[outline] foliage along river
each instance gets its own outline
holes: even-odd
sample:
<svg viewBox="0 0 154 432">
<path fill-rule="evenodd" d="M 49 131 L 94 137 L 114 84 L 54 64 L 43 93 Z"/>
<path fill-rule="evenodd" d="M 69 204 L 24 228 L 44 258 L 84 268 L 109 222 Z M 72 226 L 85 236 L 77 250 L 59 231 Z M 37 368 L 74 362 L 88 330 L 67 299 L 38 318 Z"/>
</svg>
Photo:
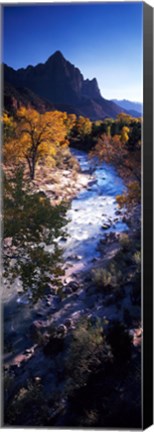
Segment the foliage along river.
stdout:
<svg viewBox="0 0 154 432">
<path fill-rule="evenodd" d="M 62 237 L 56 240 L 63 249 L 63 254 L 65 263 L 67 280 L 72 279 L 72 275 L 83 270 L 87 270 L 92 264 L 93 260 L 99 257 L 98 244 L 103 235 L 109 232 L 118 232 L 125 231 L 129 228 L 122 220 L 122 212 L 118 213 L 118 206 L 116 202 L 116 195 L 121 194 L 124 190 L 124 185 L 122 180 L 111 165 L 102 164 L 98 165 L 96 161 L 89 160 L 88 155 L 82 151 L 72 149 L 72 153 L 79 161 L 82 173 L 90 174 L 90 180 L 87 188 L 82 190 L 72 201 L 71 206 L 66 214 L 69 221 L 66 227 L 67 237 Z M 14 285 L 14 289 L 9 289 L 8 298 L 4 291 L 4 332 L 7 340 L 12 337 L 13 348 L 15 352 L 24 347 L 24 336 L 32 321 L 36 319 L 36 309 L 30 307 L 30 301 L 27 294 L 18 295 L 20 287 L 17 281 Z M 20 338 L 16 337 L 20 334 Z"/>
</svg>

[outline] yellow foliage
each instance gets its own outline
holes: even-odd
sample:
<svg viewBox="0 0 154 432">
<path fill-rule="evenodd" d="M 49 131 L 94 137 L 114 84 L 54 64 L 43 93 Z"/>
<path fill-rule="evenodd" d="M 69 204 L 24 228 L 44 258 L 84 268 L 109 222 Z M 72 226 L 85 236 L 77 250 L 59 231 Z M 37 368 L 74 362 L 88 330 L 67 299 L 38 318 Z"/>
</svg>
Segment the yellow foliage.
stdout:
<svg viewBox="0 0 154 432">
<path fill-rule="evenodd" d="M 65 115 L 64 121 L 67 131 L 67 135 L 69 135 L 69 134 L 75 125 L 76 123 L 76 115 L 74 114 L 70 114 L 64 113 Z"/>
<path fill-rule="evenodd" d="M 89 135 L 91 133 L 92 129 L 92 122 L 89 120 L 90 119 L 82 116 L 79 116 L 79 117 L 76 124 L 77 131 L 81 137 L 82 139 L 85 135 Z"/>
<path fill-rule="evenodd" d="M 1 118 L 2 127 L 3 135 L 3 142 L 5 142 L 13 137 L 15 129 L 15 124 L 12 117 L 8 116 L 8 115 L 5 111 L 3 115 Z"/>
<path fill-rule="evenodd" d="M 26 160 L 28 164 L 31 178 L 34 178 L 35 167 L 38 160 L 40 159 L 52 163 L 58 149 L 68 146 L 68 140 L 66 139 L 67 133 L 66 118 L 66 114 L 58 111 L 47 112 L 43 114 L 38 113 L 35 109 L 22 107 L 16 113 L 17 121 L 14 123 L 16 130 L 15 138 L 6 140 L 4 147 L 4 153 L 6 160 L 10 159 L 20 161 Z M 5 121 L 8 121 L 7 117 Z"/>
<path fill-rule="evenodd" d="M 121 142 L 124 144 L 126 144 L 129 138 L 129 128 L 127 126 L 123 126 L 121 133 Z"/>
<path fill-rule="evenodd" d="M 128 188 L 127 192 L 126 192 L 122 195 L 117 195 L 116 198 L 117 201 L 120 207 L 121 207 L 124 205 L 128 206 L 126 207 L 131 207 L 136 204 L 139 203 L 140 203 L 141 196 L 141 192 L 140 183 L 137 181 L 133 181 L 128 184 Z"/>
</svg>

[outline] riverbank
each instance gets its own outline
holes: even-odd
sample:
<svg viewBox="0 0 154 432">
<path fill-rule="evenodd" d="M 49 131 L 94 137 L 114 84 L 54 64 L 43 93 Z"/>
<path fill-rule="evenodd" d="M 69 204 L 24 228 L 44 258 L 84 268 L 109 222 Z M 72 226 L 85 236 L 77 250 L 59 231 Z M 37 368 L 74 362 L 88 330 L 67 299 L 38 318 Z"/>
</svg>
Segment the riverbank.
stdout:
<svg viewBox="0 0 154 432">
<path fill-rule="evenodd" d="M 17 294 L 4 305 L 5 331 L 5 350 L 4 361 L 5 383 L 5 406 L 8 407 L 6 417 L 8 424 L 20 424 L 24 414 L 24 405 L 26 396 L 30 400 L 32 390 L 32 407 L 33 419 L 28 417 L 23 424 L 30 425 L 33 420 L 36 425 L 37 409 L 34 399 L 38 398 L 37 407 L 41 405 L 43 395 L 43 407 L 47 412 L 48 420 L 40 419 L 40 424 L 57 426 L 59 421 L 66 426 L 64 413 L 68 412 L 68 377 L 65 377 L 65 358 L 74 339 L 74 333 L 80 323 L 87 322 L 94 330 L 96 325 L 102 326 L 105 336 L 115 321 L 125 326 L 125 332 L 131 335 L 131 368 L 139 357 L 142 331 L 140 324 L 140 301 L 138 297 L 140 289 L 137 285 L 138 265 L 139 256 L 134 256 L 136 252 L 136 245 L 139 241 L 137 224 L 133 225 L 128 215 L 124 215 L 123 211 L 118 209 L 115 198 L 117 192 L 123 191 L 124 185 L 111 166 L 100 167 L 91 173 L 88 158 L 81 152 L 76 152 L 82 172 L 76 173 L 73 182 L 69 170 L 59 173 L 52 171 L 47 177 L 42 173 L 33 186 L 36 190 L 45 194 L 56 204 L 58 199 L 63 199 L 64 193 L 68 200 L 75 196 L 68 211 L 67 238 L 58 238 L 58 244 L 62 246 L 65 260 L 64 267 L 65 273 L 61 289 L 55 289 L 52 285 L 47 287 L 42 298 L 34 305 L 24 302 L 22 296 L 18 302 Z M 52 188 L 57 173 L 57 179 L 57 197 Z M 13 409 L 13 400 L 18 404 Z M 117 345 L 121 337 L 119 332 Z M 14 418 L 11 423 L 11 414 Z"/>
</svg>

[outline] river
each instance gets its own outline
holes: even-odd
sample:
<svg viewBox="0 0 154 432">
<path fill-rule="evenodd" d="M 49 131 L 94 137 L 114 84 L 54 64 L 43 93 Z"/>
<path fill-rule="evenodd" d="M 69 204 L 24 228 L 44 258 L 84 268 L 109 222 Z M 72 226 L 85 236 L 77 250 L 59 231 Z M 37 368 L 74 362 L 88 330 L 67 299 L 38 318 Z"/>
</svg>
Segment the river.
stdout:
<svg viewBox="0 0 154 432">
<path fill-rule="evenodd" d="M 87 173 L 91 173 L 91 179 L 87 189 L 80 192 L 76 198 L 72 200 L 71 208 L 67 211 L 67 217 L 70 221 L 67 225 L 67 231 L 68 237 L 65 241 L 58 239 L 59 244 L 63 246 L 64 250 L 64 258 L 68 266 L 69 262 L 74 263 L 72 271 L 74 272 L 75 268 L 80 269 L 89 266 L 93 259 L 97 258 L 100 255 L 97 249 L 99 241 L 106 233 L 127 231 L 128 228 L 126 223 L 122 222 L 123 216 L 123 210 L 119 211 L 116 200 L 116 196 L 123 193 L 125 189 L 123 181 L 118 175 L 115 169 L 110 165 L 104 163 L 99 165 L 97 161 L 90 160 L 87 153 L 72 148 L 72 153 L 77 159 L 80 165 L 81 171 Z M 77 261 L 80 261 L 80 265 L 76 265 Z"/>
<path fill-rule="evenodd" d="M 66 272 L 64 282 L 64 286 L 72 279 L 91 267 L 93 261 L 99 258 L 99 254 L 98 245 L 103 236 L 110 232 L 122 232 L 128 229 L 127 225 L 122 221 L 123 217 L 123 211 L 119 211 L 115 196 L 124 192 L 125 187 L 122 180 L 112 166 L 104 164 L 99 165 L 90 160 L 85 152 L 73 149 L 72 153 L 79 161 L 82 173 L 90 174 L 90 180 L 87 189 L 83 188 L 73 200 L 67 214 L 69 220 L 65 229 L 67 236 L 56 239 L 58 243 L 63 249 L 63 255 Z M 63 313 L 66 317 L 78 309 L 84 309 L 86 302 L 86 293 L 83 292 L 80 299 L 80 295 L 74 304 L 70 297 L 62 302 L 57 304 L 57 298 L 53 295 L 40 299 L 40 303 L 36 306 L 31 307 L 31 302 L 27 294 L 19 295 L 18 292 L 20 287 L 17 280 L 8 291 L 8 296 L 4 292 L 4 331 L 7 345 L 11 342 L 11 348 L 6 347 L 6 360 L 10 361 L 17 352 L 21 352 L 30 344 L 29 335 L 29 329 L 33 321 L 38 319 L 39 314 L 43 317 L 52 316 L 52 319 L 58 322 L 63 322 Z M 47 304 L 51 304 L 51 308 Z M 69 304 L 70 309 L 67 309 Z M 14 353 L 12 355 L 12 348 Z"/>
</svg>

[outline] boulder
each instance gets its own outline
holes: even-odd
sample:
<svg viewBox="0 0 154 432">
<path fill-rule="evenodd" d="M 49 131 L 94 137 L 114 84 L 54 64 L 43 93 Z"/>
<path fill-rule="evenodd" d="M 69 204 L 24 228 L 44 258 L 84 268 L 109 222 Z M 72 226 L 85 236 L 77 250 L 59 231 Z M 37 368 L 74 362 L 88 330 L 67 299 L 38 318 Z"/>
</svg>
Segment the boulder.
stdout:
<svg viewBox="0 0 154 432">
<path fill-rule="evenodd" d="M 101 226 L 103 227 L 101 228 L 105 230 L 110 228 L 111 226 L 111 224 L 109 223 L 105 223 Z"/>
<path fill-rule="evenodd" d="M 67 332 L 67 328 L 66 325 L 62 324 L 61 323 L 57 329 L 57 334 L 62 335 L 60 336 L 65 336 Z"/>
<path fill-rule="evenodd" d="M 65 286 L 64 288 L 63 286 L 62 293 L 68 295 L 72 294 L 72 290 L 71 287 L 67 286 Z"/>
<path fill-rule="evenodd" d="M 68 287 L 70 287 L 74 293 L 79 287 L 79 286 L 78 282 L 74 281 L 70 281 L 72 282 L 69 282 Z"/>
<path fill-rule="evenodd" d="M 65 321 L 65 323 L 64 323 L 68 330 L 69 329 L 73 327 L 73 322 L 71 318 L 67 318 Z"/>
<path fill-rule="evenodd" d="M 4 240 L 3 245 L 4 243 L 4 247 L 11 247 L 12 245 L 13 238 L 11 237 L 6 237 Z"/>
<path fill-rule="evenodd" d="M 65 242 L 67 241 L 67 237 L 63 236 L 62 236 L 60 240 L 60 241 Z"/>
</svg>

